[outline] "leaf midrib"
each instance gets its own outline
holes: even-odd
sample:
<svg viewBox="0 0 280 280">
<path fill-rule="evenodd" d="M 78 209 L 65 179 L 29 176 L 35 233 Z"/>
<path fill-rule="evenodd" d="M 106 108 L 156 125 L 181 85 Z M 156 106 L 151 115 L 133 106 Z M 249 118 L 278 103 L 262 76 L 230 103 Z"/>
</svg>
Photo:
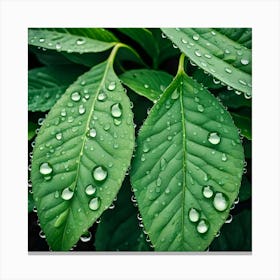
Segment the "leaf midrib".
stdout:
<svg viewBox="0 0 280 280">
<path fill-rule="evenodd" d="M 105 77 L 107 76 L 109 70 L 109 66 L 111 65 L 109 58 L 106 63 L 107 63 L 105 70 L 103 74 L 102 79 L 99 85 L 94 98 L 93 99 L 90 113 L 87 120 L 85 128 L 85 131 L 83 135 L 83 140 L 78 159 L 78 162 L 76 176 L 73 185 L 74 186 L 73 191 L 74 192 L 76 188 L 77 184 L 79 171 L 80 171 L 81 159 L 82 158 L 86 141 L 86 134 L 89 128 L 90 121 L 94 112 L 94 109 L 97 98 L 100 91 L 105 81 Z M 66 231 L 67 226 L 68 226 L 70 210 L 67 215 L 67 216 L 64 229 L 63 231 L 62 240 L 62 245 L 63 243 Z M 73 199 L 71 199 L 69 203 L 68 209 L 69 208 L 71 211 L 73 200 Z M 75 195 L 75 193 L 73 196 L 74 199 Z"/>
</svg>

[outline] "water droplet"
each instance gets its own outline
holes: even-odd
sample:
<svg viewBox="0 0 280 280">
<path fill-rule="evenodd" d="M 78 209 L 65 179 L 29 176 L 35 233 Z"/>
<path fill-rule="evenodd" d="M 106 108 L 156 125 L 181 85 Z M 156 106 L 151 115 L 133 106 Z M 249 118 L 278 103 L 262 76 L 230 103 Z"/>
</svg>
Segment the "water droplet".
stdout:
<svg viewBox="0 0 280 280">
<path fill-rule="evenodd" d="M 149 87 L 149 85 L 148 84 L 144 84 L 144 88 L 148 89 Z"/>
<path fill-rule="evenodd" d="M 238 80 L 241 85 L 246 86 L 248 84 L 243 80 L 240 79 Z"/>
<path fill-rule="evenodd" d="M 53 170 L 52 165 L 46 162 L 44 164 L 43 162 L 40 166 L 40 169 L 39 170 L 41 174 L 45 176 L 50 175 L 52 174 Z"/>
<path fill-rule="evenodd" d="M 178 99 L 179 95 L 179 93 L 176 89 L 171 95 L 171 99 L 175 99 L 173 100 Z"/>
<path fill-rule="evenodd" d="M 145 143 L 143 145 L 143 152 L 146 153 L 150 150 L 149 146 Z"/>
<path fill-rule="evenodd" d="M 209 59 L 211 59 L 213 57 L 209 54 L 204 54 L 205 57 Z"/>
<path fill-rule="evenodd" d="M 120 125 L 122 121 L 119 119 L 114 119 L 114 123 L 117 127 L 118 126 Z"/>
<path fill-rule="evenodd" d="M 117 104 L 113 104 L 111 107 L 111 113 L 113 117 L 117 118 L 121 117 L 122 113 L 122 107 L 120 103 L 115 103 Z"/>
<path fill-rule="evenodd" d="M 79 107 L 79 111 L 78 109 L 80 115 L 84 114 L 86 110 L 84 106 L 83 105 L 82 103 Z"/>
<path fill-rule="evenodd" d="M 100 93 L 98 95 L 97 99 L 100 101 L 105 101 L 107 99 L 107 95 L 104 91 L 100 91 Z"/>
<path fill-rule="evenodd" d="M 199 105 L 198 103 L 197 108 L 199 112 L 204 112 L 204 106 L 200 104 Z"/>
<path fill-rule="evenodd" d="M 92 173 L 93 177 L 96 181 L 102 182 L 103 181 L 107 178 L 108 174 L 107 169 L 103 166 L 98 166 L 94 168 Z"/>
<path fill-rule="evenodd" d="M 251 99 L 252 95 L 250 94 L 252 93 L 246 92 L 245 91 L 244 96 L 246 99 Z"/>
<path fill-rule="evenodd" d="M 191 208 L 189 211 L 188 216 L 190 221 L 193 222 L 197 222 L 199 220 L 200 216 L 200 215 L 199 211 L 194 208 Z"/>
<path fill-rule="evenodd" d="M 57 51 L 58 49 L 58 51 L 61 50 L 62 47 L 60 43 L 56 43 L 55 47 Z"/>
<path fill-rule="evenodd" d="M 166 166 L 167 166 L 167 162 L 165 158 L 162 158 L 160 162 L 160 167 L 161 171 L 165 170 Z"/>
<path fill-rule="evenodd" d="M 217 194 L 216 192 L 213 202 L 213 204 L 216 210 L 221 211 L 225 211 L 227 209 L 228 205 L 228 198 L 222 193 L 218 192 Z"/>
<path fill-rule="evenodd" d="M 43 124 L 44 120 L 44 118 L 39 118 L 38 121 L 38 125 L 42 126 L 41 125 Z"/>
<path fill-rule="evenodd" d="M 177 49 L 179 47 L 177 45 L 173 44 L 173 48 Z"/>
<path fill-rule="evenodd" d="M 249 64 L 249 60 L 244 58 L 241 59 L 241 64 L 244 65 L 248 65 Z"/>
<path fill-rule="evenodd" d="M 199 50 L 197 49 L 196 48 L 195 52 L 194 52 L 196 56 L 201 57 L 201 54 Z"/>
<path fill-rule="evenodd" d="M 66 188 L 62 191 L 61 198 L 65 200 L 70 200 L 73 196 L 74 192 L 72 190 L 71 191 L 69 187 Z"/>
<path fill-rule="evenodd" d="M 225 222 L 227 224 L 232 222 L 233 218 L 233 217 L 230 213 L 229 215 Z"/>
<path fill-rule="evenodd" d="M 220 143 L 221 139 L 218 133 L 216 132 L 211 132 L 210 134 L 209 132 L 208 139 L 208 140 L 211 144 L 216 145 Z"/>
<path fill-rule="evenodd" d="M 198 41 L 200 37 L 199 34 L 195 34 L 192 36 L 193 40 Z"/>
<path fill-rule="evenodd" d="M 225 161 L 223 162 L 227 161 L 227 157 L 225 153 L 223 153 L 222 156 L 222 161 Z"/>
<path fill-rule="evenodd" d="M 91 200 L 89 203 L 89 208 L 94 211 L 98 209 L 100 207 L 101 201 L 99 197 L 96 197 L 92 199 Z"/>
<path fill-rule="evenodd" d="M 110 124 L 108 123 L 106 123 L 103 127 L 104 130 L 107 131 L 110 129 Z"/>
<path fill-rule="evenodd" d="M 203 187 L 203 191 L 202 192 L 204 197 L 207 198 L 211 198 L 213 195 L 214 194 L 213 189 L 211 186 L 208 185 Z"/>
<path fill-rule="evenodd" d="M 45 239 L 46 237 L 45 233 L 41 230 L 39 233 L 39 237 Z"/>
<path fill-rule="evenodd" d="M 87 242 L 91 240 L 92 236 L 91 232 L 89 231 L 88 231 L 84 233 L 80 236 L 80 240 L 83 242 Z"/>
<path fill-rule="evenodd" d="M 39 41 L 41 43 L 45 42 L 45 39 L 44 38 L 40 38 Z"/>
<path fill-rule="evenodd" d="M 213 79 L 213 83 L 216 84 L 220 84 L 220 80 L 218 80 L 214 78 Z"/>
<path fill-rule="evenodd" d="M 67 115 L 66 112 L 67 111 L 63 108 L 61 111 L 61 116 L 64 117 Z"/>
<path fill-rule="evenodd" d="M 202 221 L 201 219 L 197 225 L 197 231 L 201 234 L 203 234 L 207 232 L 209 228 L 209 223 L 204 219 L 202 219 Z"/>
<path fill-rule="evenodd" d="M 187 44 L 188 42 L 186 39 L 182 38 L 181 41 L 183 44 Z"/>
<path fill-rule="evenodd" d="M 90 196 L 94 194 L 96 191 L 96 187 L 92 186 L 94 185 L 89 184 L 89 186 L 88 184 L 85 190 L 85 193 Z"/>
<path fill-rule="evenodd" d="M 108 85 L 108 89 L 109 91 L 113 91 L 116 87 L 116 82 L 113 81 L 109 83 L 111 84 Z"/>
<path fill-rule="evenodd" d="M 81 38 L 80 38 L 76 40 L 76 44 L 78 45 L 82 45 L 86 42 L 85 39 Z"/>
<path fill-rule="evenodd" d="M 71 95 L 71 99 L 76 102 L 80 100 L 81 96 L 79 92 L 73 92 Z"/>
<path fill-rule="evenodd" d="M 60 132 L 56 134 L 55 137 L 56 139 L 60 141 L 62 138 L 62 133 Z"/>
<path fill-rule="evenodd" d="M 211 33 L 214 37 L 216 34 L 216 32 L 215 31 L 211 31 Z"/>
<path fill-rule="evenodd" d="M 161 33 L 161 37 L 164 39 L 168 37 L 163 33 Z"/>
<path fill-rule="evenodd" d="M 225 70 L 225 72 L 231 74 L 232 72 L 232 70 L 230 68 L 226 67 Z"/>
<path fill-rule="evenodd" d="M 58 198 L 59 196 L 59 192 L 57 190 L 54 195 L 55 198 Z"/>
<path fill-rule="evenodd" d="M 90 128 L 92 129 L 89 129 L 88 136 L 92 137 L 90 138 L 95 138 L 97 133 L 96 134 L 96 130 L 94 128 Z"/>
<path fill-rule="evenodd" d="M 161 186 L 162 181 L 160 177 L 158 177 L 156 181 L 156 184 L 158 187 Z"/>
</svg>

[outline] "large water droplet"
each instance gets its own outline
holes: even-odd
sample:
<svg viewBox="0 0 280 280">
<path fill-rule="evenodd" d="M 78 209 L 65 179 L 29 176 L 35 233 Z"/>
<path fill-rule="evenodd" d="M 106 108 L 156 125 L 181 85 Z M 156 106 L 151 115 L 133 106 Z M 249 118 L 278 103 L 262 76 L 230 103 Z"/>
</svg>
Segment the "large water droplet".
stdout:
<svg viewBox="0 0 280 280">
<path fill-rule="evenodd" d="M 111 84 L 108 85 L 108 89 L 109 91 L 113 91 L 116 87 L 116 82 L 113 81 L 109 83 Z"/>
<path fill-rule="evenodd" d="M 82 103 L 79 107 L 79 111 L 78 109 L 80 115 L 84 114 L 86 110 L 83 104 Z"/>
<path fill-rule="evenodd" d="M 94 211 L 98 209 L 100 207 L 101 201 L 99 197 L 94 197 L 96 198 L 92 198 L 89 203 L 89 208 Z"/>
<path fill-rule="evenodd" d="M 53 170 L 52 165 L 46 162 L 44 164 L 43 162 L 40 166 L 40 169 L 39 170 L 41 174 L 45 176 L 50 175 L 52 174 Z"/>
<path fill-rule="evenodd" d="M 198 41 L 200 37 L 199 34 L 195 34 L 192 36 L 193 40 Z"/>
<path fill-rule="evenodd" d="M 107 99 L 107 95 L 104 91 L 100 91 L 100 93 L 98 95 L 97 99 L 100 101 L 105 101 Z"/>
<path fill-rule="evenodd" d="M 227 161 L 227 157 L 225 153 L 223 153 L 222 156 L 222 161 L 225 161 L 223 162 Z"/>
<path fill-rule="evenodd" d="M 90 128 L 92 129 L 89 129 L 88 136 L 92 137 L 90 138 L 95 138 L 97 133 L 96 134 L 96 130 L 94 128 Z"/>
<path fill-rule="evenodd" d="M 108 174 L 107 169 L 103 166 L 98 166 L 94 168 L 92 173 L 93 177 L 96 181 L 102 182 L 103 181 L 107 178 Z"/>
<path fill-rule="evenodd" d="M 212 187 L 208 185 L 209 186 L 205 186 L 204 185 L 203 190 L 202 192 L 204 197 L 207 198 L 211 198 L 213 195 L 214 194 L 213 189 Z"/>
<path fill-rule="evenodd" d="M 244 65 L 248 65 L 249 64 L 249 60 L 244 58 L 241 59 L 241 64 Z"/>
<path fill-rule="evenodd" d="M 217 194 L 216 192 L 213 202 L 213 204 L 216 210 L 221 211 L 225 211 L 227 208 L 229 203 L 228 202 L 228 198 L 222 193 L 218 192 Z"/>
<path fill-rule="evenodd" d="M 80 38 L 76 40 L 76 44 L 78 45 L 82 45 L 86 42 L 85 39 L 81 38 Z"/>
<path fill-rule="evenodd" d="M 196 56 L 201 57 L 201 54 L 199 50 L 197 49 L 196 48 L 195 52 L 194 52 Z"/>
<path fill-rule="evenodd" d="M 75 91 L 77 92 L 73 92 L 71 95 L 71 99 L 76 102 L 80 100 L 81 96 L 79 92 Z"/>
<path fill-rule="evenodd" d="M 209 228 L 209 224 L 205 219 L 201 219 L 203 220 L 200 220 L 197 226 L 197 231 L 201 234 L 203 234 L 207 232 Z"/>
<path fill-rule="evenodd" d="M 209 132 L 208 140 L 211 144 L 216 145 L 220 143 L 221 139 L 218 133 L 216 132 L 211 132 L 210 134 Z"/>
<path fill-rule="evenodd" d="M 70 200 L 73 196 L 74 192 L 67 187 L 68 188 L 66 188 L 63 190 L 61 195 L 62 199 L 66 200 Z"/>
<path fill-rule="evenodd" d="M 85 190 L 85 193 L 90 196 L 94 194 L 96 191 L 96 187 L 92 186 L 94 185 L 89 184 L 89 186 L 88 184 Z"/>
<path fill-rule="evenodd" d="M 57 133 L 55 137 L 56 137 L 56 139 L 60 141 L 62 138 L 62 133 L 60 132 L 58 133 Z"/>
<path fill-rule="evenodd" d="M 113 117 L 117 118 L 121 117 L 122 113 L 122 107 L 120 103 L 115 103 L 117 104 L 113 104 L 111 107 L 111 113 Z"/>
<path fill-rule="evenodd" d="M 200 215 L 199 211 L 194 208 L 192 208 L 189 210 L 188 217 L 189 215 L 189 220 L 192 222 L 197 222 L 199 220 L 200 216 Z"/>
</svg>

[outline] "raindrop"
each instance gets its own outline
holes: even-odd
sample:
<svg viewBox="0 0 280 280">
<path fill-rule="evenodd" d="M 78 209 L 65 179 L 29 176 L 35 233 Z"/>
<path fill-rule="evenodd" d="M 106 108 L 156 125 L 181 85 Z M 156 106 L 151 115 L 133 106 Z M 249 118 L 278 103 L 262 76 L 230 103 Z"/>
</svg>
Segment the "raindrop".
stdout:
<svg viewBox="0 0 280 280">
<path fill-rule="evenodd" d="M 83 242 L 87 242 L 91 240 L 92 236 L 92 235 L 90 231 L 86 231 L 88 232 L 82 234 L 80 238 L 81 241 Z"/>
<path fill-rule="evenodd" d="M 44 118 L 39 118 L 38 121 L 38 125 L 42 126 L 41 125 L 43 124 L 44 120 Z"/>
<path fill-rule="evenodd" d="M 161 37 L 164 39 L 168 37 L 163 33 L 161 33 Z"/>
<path fill-rule="evenodd" d="M 121 117 L 122 113 L 122 107 L 120 103 L 115 103 L 117 104 L 113 104 L 111 107 L 111 113 L 113 117 L 117 118 Z"/>
<path fill-rule="evenodd" d="M 232 72 L 232 70 L 230 68 L 226 67 L 225 70 L 225 72 L 231 74 Z"/>
<path fill-rule="evenodd" d="M 190 221 L 193 222 L 197 222 L 199 220 L 200 216 L 200 215 L 199 211 L 194 208 L 191 208 L 189 211 L 188 216 Z"/>
<path fill-rule="evenodd" d="M 203 191 L 202 192 L 204 197 L 207 198 L 211 198 L 213 195 L 214 194 L 213 189 L 211 186 L 208 185 L 203 187 Z"/>
<path fill-rule="evenodd" d="M 86 42 L 85 39 L 81 38 L 80 38 L 76 40 L 76 44 L 78 45 L 82 45 Z"/>
<path fill-rule="evenodd" d="M 103 166 L 96 166 L 93 170 L 92 172 L 93 178 L 97 181 L 101 182 L 105 180 L 107 178 L 108 174 L 107 169 Z"/>
<path fill-rule="evenodd" d="M 204 109 L 203 105 L 199 104 L 198 104 L 197 108 L 199 112 L 204 112 Z"/>
<path fill-rule="evenodd" d="M 183 44 L 187 44 L 189 42 L 183 38 L 181 40 Z"/>
<path fill-rule="evenodd" d="M 192 36 L 193 40 L 198 41 L 200 37 L 198 34 L 195 34 Z"/>
<path fill-rule="evenodd" d="M 162 158 L 160 162 L 160 167 L 161 171 L 165 170 L 166 166 L 167 166 L 167 162 L 165 158 Z"/>
<path fill-rule="evenodd" d="M 246 93 L 245 91 L 244 96 L 246 99 L 251 99 L 252 95 L 251 97 L 251 93 L 247 92 Z"/>
<path fill-rule="evenodd" d="M 143 152 L 146 153 L 150 150 L 149 146 L 145 143 L 143 145 Z"/>
<path fill-rule="evenodd" d="M 64 117 L 66 116 L 66 110 L 63 108 L 61 111 L 61 116 Z"/>
<path fill-rule="evenodd" d="M 209 54 L 204 54 L 205 57 L 209 59 L 211 59 L 213 57 Z"/>
<path fill-rule="evenodd" d="M 209 132 L 208 139 L 208 140 L 211 144 L 216 145 L 220 143 L 221 139 L 218 133 L 216 132 L 211 132 L 210 134 Z"/>
<path fill-rule="evenodd" d="M 106 123 L 103 127 L 104 130 L 107 131 L 110 129 L 110 124 L 108 123 Z"/>
<path fill-rule="evenodd" d="M 156 181 L 156 184 L 158 187 L 161 186 L 162 181 L 160 177 L 158 177 Z"/>
<path fill-rule="evenodd" d="M 246 86 L 248 84 L 243 80 L 240 79 L 238 80 L 241 85 Z"/>
<path fill-rule="evenodd" d="M 144 88 L 148 89 L 149 87 L 149 85 L 148 84 L 144 84 Z"/>
<path fill-rule="evenodd" d="M 108 89 L 109 91 L 113 91 L 116 87 L 116 82 L 113 81 L 109 83 L 111 84 L 108 85 Z"/>
<path fill-rule="evenodd" d="M 62 138 L 62 133 L 60 132 L 56 134 L 55 138 L 60 141 Z"/>
<path fill-rule="evenodd" d="M 220 84 L 220 80 L 218 80 L 214 78 L 213 79 L 213 83 L 216 84 Z"/>
<path fill-rule="evenodd" d="M 173 44 L 173 48 L 177 49 L 179 47 L 177 45 Z"/>
<path fill-rule="evenodd" d="M 40 169 L 39 170 L 41 174 L 45 176 L 50 175 L 52 174 L 53 170 L 52 166 L 49 163 L 45 162 L 46 163 L 42 163 L 40 166 Z"/>
<path fill-rule="evenodd" d="M 209 228 L 209 224 L 205 219 L 201 219 L 203 220 L 200 220 L 197 226 L 197 231 L 201 234 L 203 234 L 207 232 Z"/>
<path fill-rule="evenodd" d="M 244 58 L 241 59 L 241 64 L 244 65 L 248 65 L 249 64 L 249 60 Z"/>
<path fill-rule="evenodd" d="M 79 92 L 75 91 L 77 92 L 73 92 L 71 95 L 71 99 L 76 102 L 80 100 L 81 96 Z"/>
<path fill-rule="evenodd" d="M 223 153 L 222 156 L 222 161 L 225 161 L 223 162 L 227 161 L 227 157 L 225 153 Z"/>
<path fill-rule="evenodd" d="M 216 32 L 215 31 L 211 31 L 211 33 L 214 37 L 216 34 Z"/>
<path fill-rule="evenodd" d="M 78 109 L 80 115 L 84 114 L 86 110 L 84 106 L 83 105 L 82 103 L 79 107 L 79 111 Z"/>
<path fill-rule="evenodd" d="M 233 217 L 230 213 L 228 217 L 225 222 L 226 224 L 227 222 L 227 224 L 232 222 L 233 218 Z"/>
<path fill-rule="evenodd" d="M 94 211 L 98 209 L 100 207 L 101 201 L 99 197 L 94 197 L 96 198 L 91 199 L 89 203 L 89 208 Z"/>
<path fill-rule="evenodd" d="M 56 43 L 56 47 L 55 45 L 56 50 L 61 50 L 62 47 L 60 43 Z"/>
<path fill-rule="evenodd" d="M 41 43 L 45 42 L 45 39 L 44 38 L 40 38 L 39 41 Z"/>
<path fill-rule="evenodd" d="M 70 200 L 73 196 L 74 192 L 72 190 L 71 191 L 69 187 L 68 187 L 63 190 L 61 195 L 62 199 L 66 200 Z"/>
<path fill-rule="evenodd" d="M 107 95 L 104 91 L 100 91 L 100 93 L 98 95 L 97 99 L 100 101 L 105 101 L 107 97 Z"/>
<path fill-rule="evenodd" d="M 197 49 L 196 48 L 195 52 L 194 52 L 196 56 L 201 57 L 201 54 L 199 50 Z"/>
<path fill-rule="evenodd" d="M 93 128 L 91 128 L 88 133 L 88 136 L 92 137 L 90 138 L 95 138 L 97 133 L 95 132 L 97 131 Z"/>
<path fill-rule="evenodd" d="M 39 237 L 45 239 L 46 237 L 45 233 L 41 230 L 39 233 Z"/>
<path fill-rule="evenodd" d="M 92 186 L 94 185 L 89 184 L 89 186 L 88 184 L 85 190 L 85 193 L 90 196 L 94 194 L 96 191 L 96 187 Z"/>
<path fill-rule="evenodd" d="M 227 209 L 228 205 L 228 200 L 226 196 L 222 193 L 218 192 L 220 193 L 216 193 L 213 201 L 213 204 L 216 210 L 221 211 L 225 211 Z"/>
<path fill-rule="evenodd" d="M 114 123 L 117 127 L 118 126 L 121 124 L 121 120 L 119 119 L 114 119 Z"/>
</svg>

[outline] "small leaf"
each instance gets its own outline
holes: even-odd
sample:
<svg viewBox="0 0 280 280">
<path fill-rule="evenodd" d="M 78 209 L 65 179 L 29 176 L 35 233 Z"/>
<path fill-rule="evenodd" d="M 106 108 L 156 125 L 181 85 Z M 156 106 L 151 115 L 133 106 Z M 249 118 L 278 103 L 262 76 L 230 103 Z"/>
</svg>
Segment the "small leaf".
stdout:
<svg viewBox="0 0 280 280">
<path fill-rule="evenodd" d="M 221 230 L 220 236 L 215 239 L 214 240 L 210 247 L 210 251 L 252 251 L 252 239 L 251 234 L 252 230 L 251 211 L 247 210 L 243 210 L 240 214 L 233 216 L 232 222 L 223 226 Z"/>
<path fill-rule="evenodd" d="M 84 72 L 84 68 L 78 67 L 72 68 L 68 66 L 58 66 L 52 67 L 42 67 L 33 69 L 28 72 L 28 111 L 41 111 L 43 112 L 48 110 L 54 105 L 64 92 L 69 85 L 82 73 Z"/>
<path fill-rule="evenodd" d="M 132 167 L 132 183 L 141 215 L 143 219 L 145 229 L 157 251 L 201 251 L 207 248 L 226 219 L 230 210 L 231 205 L 238 195 L 243 169 L 244 154 L 237 129 L 234 125 L 230 115 L 212 95 L 199 84 L 186 75 L 182 69 L 182 59 L 179 70 L 175 78 L 152 109 L 140 131 L 137 140 L 137 148 Z"/>
<path fill-rule="evenodd" d="M 232 116 L 234 120 L 236 126 L 241 130 L 241 134 L 245 136 L 247 139 L 252 140 L 251 123 L 251 119 L 247 116 L 236 113 L 231 113 Z"/>
<path fill-rule="evenodd" d="M 70 53 L 96 53 L 105 51 L 113 47 L 116 44 L 113 42 L 104 42 L 93 39 L 80 36 L 55 31 L 51 31 L 38 29 L 29 29 L 28 34 L 28 43 L 33 46 L 35 46 L 46 49 L 59 51 Z"/>
<path fill-rule="evenodd" d="M 127 86 L 140 95 L 144 96 L 155 103 L 158 100 L 160 96 L 167 87 L 172 81 L 173 77 L 167 73 L 162 71 L 151 70 L 145 69 L 139 70 L 133 70 L 127 71 L 120 76 L 121 81 Z"/>
<path fill-rule="evenodd" d="M 192 61 L 204 70 L 208 72 L 216 78 L 220 80 L 227 85 L 250 96 L 252 92 L 252 80 L 251 76 L 252 60 L 252 54 L 251 50 L 245 47 L 236 41 L 234 41 L 225 35 L 221 29 L 220 31 L 209 28 L 182 28 L 178 29 L 168 28 L 164 28 L 163 31 L 181 51 L 185 53 Z"/>
<path fill-rule="evenodd" d="M 130 186 L 128 178 L 126 179 L 123 184 L 121 189 L 117 196 L 117 201 L 113 202 L 115 206 L 113 210 L 108 210 L 102 215 L 100 224 L 98 226 L 95 238 L 95 246 L 97 251 L 150 251 L 151 249 L 147 242 L 145 241 L 144 234 L 139 225 L 139 220 L 137 220 L 137 208 L 132 205 L 131 198 L 133 194 L 130 190 Z"/>
<path fill-rule="evenodd" d="M 35 201 L 41 226 L 46 236 L 47 242 L 53 250 L 68 250 L 78 241 L 81 234 L 89 228 L 111 204 L 120 187 L 130 162 L 134 145 L 134 136 L 133 119 L 129 101 L 120 82 L 113 70 L 112 63 L 115 53 L 113 51 L 111 57 L 105 62 L 94 67 L 88 72 L 78 78 L 76 82 L 69 87 L 59 101 L 52 108 L 44 122 L 37 137 L 33 155 L 31 176 Z"/>
</svg>

